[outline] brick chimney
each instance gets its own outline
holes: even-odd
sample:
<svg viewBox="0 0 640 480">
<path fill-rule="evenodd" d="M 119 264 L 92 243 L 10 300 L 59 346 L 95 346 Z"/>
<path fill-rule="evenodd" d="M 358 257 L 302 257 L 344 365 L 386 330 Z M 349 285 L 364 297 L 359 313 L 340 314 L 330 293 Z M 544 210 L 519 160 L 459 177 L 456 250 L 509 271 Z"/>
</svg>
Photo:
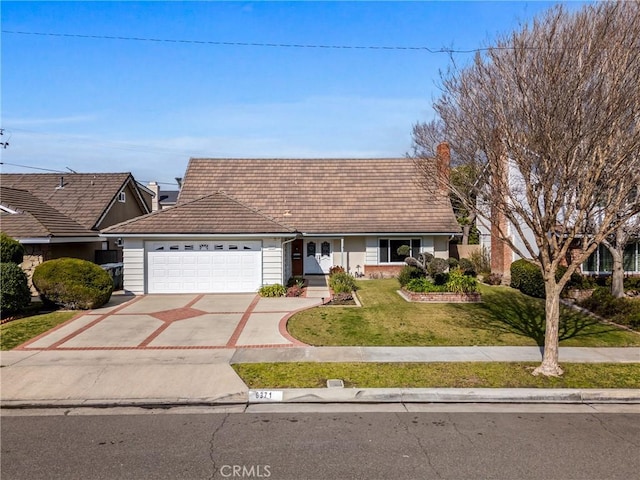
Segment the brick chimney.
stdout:
<svg viewBox="0 0 640 480">
<path fill-rule="evenodd" d="M 436 151 L 436 174 L 438 186 L 438 190 L 441 192 L 449 192 L 450 172 L 450 148 L 448 142 L 443 142 L 438 145 Z"/>
</svg>

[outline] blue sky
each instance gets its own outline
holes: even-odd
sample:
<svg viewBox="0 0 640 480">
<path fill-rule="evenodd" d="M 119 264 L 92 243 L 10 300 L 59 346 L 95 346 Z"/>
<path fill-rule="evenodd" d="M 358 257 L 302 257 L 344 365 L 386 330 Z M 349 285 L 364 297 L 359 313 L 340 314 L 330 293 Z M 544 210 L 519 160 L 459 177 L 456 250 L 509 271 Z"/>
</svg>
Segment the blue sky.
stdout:
<svg viewBox="0 0 640 480">
<path fill-rule="evenodd" d="M 507 33 L 551 6 L 551 2 L 18 2 L 1 1 L 2 138 L 10 147 L 1 151 L 3 172 L 39 172 L 24 166 L 78 172 L 132 172 L 139 182 L 160 181 L 170 190 L 175 177 L 183 176 L 189 157 L 400 157 L 410 150 L 412 124 L 432 119 L 431 102 L 437 94 L 438 73 L 449 65 L 449 55 L 422 50 L 309 48 L 227 45 L 199 42 L 451 48 L 472 49 L 489 45 L 499 35 Z M 189 41 L 181 42 L 87 38 L 82 35 Z M 472 54 L 455 54 L 456 61 L 466 62 Z M 33 35 L 13 32 L 77 35 L 73 36 Z"/>
</svg>

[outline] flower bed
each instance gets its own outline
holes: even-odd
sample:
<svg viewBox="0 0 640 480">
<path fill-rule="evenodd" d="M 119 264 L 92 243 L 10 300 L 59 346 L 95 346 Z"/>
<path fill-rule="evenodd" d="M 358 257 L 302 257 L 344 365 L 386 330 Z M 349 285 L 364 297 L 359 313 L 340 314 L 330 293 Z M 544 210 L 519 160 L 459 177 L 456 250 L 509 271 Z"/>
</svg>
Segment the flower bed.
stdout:
<svg viewBox="0 0 640 480">
<path fill-rule="evenodd" d="M 481 294 L 477 292 L 467 293 L 441 292 L 427 292 L 421 293 L 411 292 L 403 289 L 397 292 L 408 301 L 413 302 L 447 303 L 478 303 L 482 301 Z"/>
</svg>

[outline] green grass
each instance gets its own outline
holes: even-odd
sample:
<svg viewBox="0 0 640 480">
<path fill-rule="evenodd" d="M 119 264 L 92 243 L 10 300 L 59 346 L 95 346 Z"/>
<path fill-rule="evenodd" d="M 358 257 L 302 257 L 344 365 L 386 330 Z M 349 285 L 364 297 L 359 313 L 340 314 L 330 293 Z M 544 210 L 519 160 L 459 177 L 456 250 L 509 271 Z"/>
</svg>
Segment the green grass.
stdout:
<svg viewBox="0 0 640 480">
<path fill-rule="evenodd" d="M 586 364 L 568 363 L 562 365 L 565 371 L 561 378 L 534 377 L 530 372 L 540 364 L 526 363 L 489 363 L 468 362 L 464 363 L 273 363 L 249 364 L 234 364 L 233 368 L 250 388 L 325 388 L 327 379 L 342 379 L 347 387 L 370 388 L 634 388 L 640 388 L 640 364 Z"/>
<path fill-rule="evenodd" d="M 0 326 L 0 350 L 10 350 L 70 319 L 77 315 L 78 311 L 58 311 L 54 312 L 31 316 L 18 320 L 12 321 Z"/>
<path fill-rule="evenodd" d="M 483 301 L 479 304 L 431 304 L 407 302 L 396 293 L 399 287 L 396 279 L 358 281 L 358 295 L 362 303 L 363 308 L 320 307 L 297 313 L 288 322 L 289 333 L 299 340 L 311 345 L 372 346 L 430 346 L 511 345 L 515 346 L 544 345 L 544 301 L 523 295 L 519 291 L 506 287 L 491 287 L 480 285 Z M 563 307 L 561 315 L 560 342 L 562 346 L 616 347 L 640 345 L 640 334 L 631 332 L 598 322 L 593 318 Z"/>
</svg>

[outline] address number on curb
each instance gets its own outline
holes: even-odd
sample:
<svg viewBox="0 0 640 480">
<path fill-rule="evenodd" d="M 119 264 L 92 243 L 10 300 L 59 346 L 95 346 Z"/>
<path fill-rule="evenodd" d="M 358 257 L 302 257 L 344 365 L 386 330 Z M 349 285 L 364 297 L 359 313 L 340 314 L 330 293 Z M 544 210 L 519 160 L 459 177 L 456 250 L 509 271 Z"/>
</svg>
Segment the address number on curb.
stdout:
<svg viewBox="0 0 640 480">
<path fill-rule="evenodd" d="M 283 401 L 283 391 L 259 390 L 249 390 L 249 401 L 260 402 L 279 402 Z"/>
</svg>

